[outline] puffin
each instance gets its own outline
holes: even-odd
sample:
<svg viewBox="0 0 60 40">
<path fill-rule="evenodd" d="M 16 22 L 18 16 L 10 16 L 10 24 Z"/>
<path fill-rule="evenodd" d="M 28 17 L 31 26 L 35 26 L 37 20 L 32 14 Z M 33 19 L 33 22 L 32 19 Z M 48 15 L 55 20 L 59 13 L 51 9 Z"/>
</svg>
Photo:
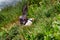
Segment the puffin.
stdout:
<svg viewBox="0 0 60 40">
<path fill-rule="evenodd" d="M 20 22 L 21 25 L 25 25 L 28 19 L 27 16 L 28 6 L 27 8 L 27 3 L 25 3 L 22 7 L 22 14 L 19 18 Z"/>
<path fill-rule="evenodd" d="M 28 7 L 26 3 L 22 8 L 22 14 L 19 18 L 20 22 L 20 24 L 26 26 L 30 26 L 34 20 L 34 18 L 30 18 L 28 19 L 27 17 Z"/>
</svg>

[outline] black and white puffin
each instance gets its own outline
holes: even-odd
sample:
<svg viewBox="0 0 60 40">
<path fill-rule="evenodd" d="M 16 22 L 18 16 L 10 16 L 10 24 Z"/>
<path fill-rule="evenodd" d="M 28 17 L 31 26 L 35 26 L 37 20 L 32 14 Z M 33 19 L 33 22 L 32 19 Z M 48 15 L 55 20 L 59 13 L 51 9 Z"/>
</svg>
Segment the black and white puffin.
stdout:
<svg viewBox="0 0 60 40">
<path fill-rule="evenodd" d="M 22 16 L 19 17 L 20 21 L 20 24 L 27 26 L 30 26 L 34 20 L 34 18 L 32 18 L 28 19 L 27 16 L 28 9 L 27 4 L 25 4 L 22 9 Z"/>
<path fill-rule="evenodd" d="M 27 16 L 28 6 L 27 8 L 27 3 L 23 5 L 22 10 L 22 16 L 19 17 L 20 23 L 21 24 L 25 25 L 28 19 Z"/>
</svg>

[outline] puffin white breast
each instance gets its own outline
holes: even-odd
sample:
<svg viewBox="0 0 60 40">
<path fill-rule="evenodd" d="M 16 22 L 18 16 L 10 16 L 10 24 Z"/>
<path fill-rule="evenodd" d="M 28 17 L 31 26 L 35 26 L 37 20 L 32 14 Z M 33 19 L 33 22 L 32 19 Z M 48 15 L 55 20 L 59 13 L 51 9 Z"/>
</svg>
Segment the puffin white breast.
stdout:
<svg viewBox="0 0 60 40">
<path fill-rule="evenodd" d="M 26 24 L 25 25 L 25 26 L 29 26 L 32 25 L 32 21 L 28 20 Z"/>
</svg>

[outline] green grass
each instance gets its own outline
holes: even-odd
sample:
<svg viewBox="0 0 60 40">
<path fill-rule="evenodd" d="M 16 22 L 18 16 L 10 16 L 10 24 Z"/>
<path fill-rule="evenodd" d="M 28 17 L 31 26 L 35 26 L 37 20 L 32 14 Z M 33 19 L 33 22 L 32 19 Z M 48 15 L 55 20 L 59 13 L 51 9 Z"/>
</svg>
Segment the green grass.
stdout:
<svg viewBox="0 0 60 40">
<path fill-rule="evenodd" d="M 35 18 L 35 20 L 32 25 L 28 27 L 28 26 L 25 27 L 25 26 L 18 26 L 18 25 L 14 25 L 14 27 L 11 28 L 8 32 L 8 33 L 6 31 L 2 30 L 0 34 L 0 38 L 1 40 L 7 40 L 7 39 L 10 39 L 10 40 L 60 40 L 59 36 L 60 37 L 60 9 L 59 8 L 60 8 L 60 4 L 59 1 L 54 1 L 53 3 L 50 2 L 50 0 L 47 0 L 45 1 L 43 0 L 41 1 L 42 3 L 40 4 L 40 6 L 37 6 L 36 2 L 35 4 L 33 4 L 31 3 L 31 5 L 29 6 L 29 9 L 28 9 L 28 18 L 31 18 L 32 17 Z M 11 17 L 8 19 L 8 18 L 5 19 L 8 20 L 7 23 L 8 23 L 8 21 L 13 20 L 13 18 L 15 18 L 17 16 L 20 15 L 19 13 L 21 12 L 19 11 L 20 9 L 17 6 L 16 9 L 14 7 L 12 9 L 8 9 L 9 11 L 5 10 L 3 12 L 0 13 L 6 13 L 6 14 L 1 14 L 4 15 L 4 17 L 7 17 L 6 15 L 9 15 L 9 13 L 13 13 L 13 15 L 12 14 L 10 14 L 10 16 L 12 15 L 13 17 Z M 4 21 L 2 21 L 1 25 L 3 25 L 3 23 L 5 23 Z M 12 10 L 14 10 L 12 11 Z M 15 14 L 15 13 L 17 13 Z M 11 19 L 9 20 L 9 19 Z M 8 35 L 6 36 L 6 35 Z M 47 3 L 48 3 L 48 4 Z M 18 13 L 18 14 L 17 14 Z M 9 16 L 8 16 L 9 17 Z M 8 38 L 7 38 L 8 37 Z"/>
<path fill-rule="evenodd" d="M 0 19 L 1 17 L 0 23 L 1 21 L 0 26 L 1 27 L 2 27 L 7 24 L 17 19 L 17 17 L 19 17 L 20 16 L 22 12 L 21 13 L 21 9 L 22 5 L 21 7 L 22 4 L 20 3 L 18 3 L 14 6 L 7 6 L 3 9 L 2 10 L 0 13 Z"/>
</svg>

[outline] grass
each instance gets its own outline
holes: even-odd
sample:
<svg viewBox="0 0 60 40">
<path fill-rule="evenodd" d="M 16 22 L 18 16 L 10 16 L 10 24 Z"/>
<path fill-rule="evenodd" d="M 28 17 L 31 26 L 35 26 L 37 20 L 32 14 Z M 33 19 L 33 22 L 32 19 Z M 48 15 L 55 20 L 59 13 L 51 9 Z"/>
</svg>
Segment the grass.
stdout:
<svg viewBox="0 0 60 40">
<path fill-rule="evenodd" d="M 37 6 L 37 4 L 33 4 L 31 3 L 31 5 L 29 6 L 29 9 L 28 9 L 28 18 L 31 18 L 32 17 L 35 18 L 35 20 L 34 23 L 32 25 L 28 27 L 28 26 L 25 27 L 25 26 L 22 26 L 21 25 L 19 26 L 15 24 L 14 27 L 13 27 L 10 30 L 8 30 L 8 33 L 6 31 L 1 29 L 2 30 L 0 34 L 0 38 L 1 40 L 8 40 L 9 39 L 9 40 L 60 40 L 59 36 L 60 37 L 60 9 L 59 8 L 60 8 L 60 4 L 59 1 L 53 1 L 53 4 L 51 4 L 50 0 L 47 0 L 45 1 L 43 0 L 43 1 L 41 1 L 40 6 Z M 8 19 L 8 21 L 7 22 L 8 23 L 8 21 L 13 20 L 13 18 L 15 18 L 16 16 L 19 16 L 20 11 L 19 11 L 20 10 L 19 8 L 20 6 L 18 8 L 16 7 L 16 9 L 13 7 L 13 9 L 8 9 L 9 11 L 4 10 L 3 12 L 0 13 L 5 16 L 4 17 L 7 17 L 6 15 L 9 15 L 8 17 L 11 16 L 9 19 L 8 18 L 6 18 L 6 20 Z M 6 21 L 5 22 L 3 20 L 2 23 L 0 25 L 5 25 L 3 23 L 5 23 Z M 6 13 L 6 14 L 2 14 L 2 13 Z M 9 13 L 13 13 L 9 15 Z M 12 11 L 13 10 L 13 12 Z M 12 16 L 14 16 L 12 17 Z M 9 19 L 11 19 L 9 20 Z M 48 3 L 48 4 L 47 3 Z M 16 14 L 15 14 L 16 13 Z M 18 13 L 18 14 L 17 13 Z M 13 14 L 13 15 L 12 15 Z M 21 15 L 21 14 L 20 14 Z M 12 16 L 11 16 L 12 15 Z M 15 20 L 15 19 L 14 19 Z"/>
<path fill-rule="evenodd" d="M 0 13 L 0 19 L 1 17 L 0 23 L 1 21 L 0 26 L 1 27 L 2 27 L 7 24 L 16 20 L 18 16 L 19 17 L 21 13 L 21 7 L 23 7 L 19 5 L 21 5 L 21 3 L 17 3 L 14 8 L 14 6 L 8 6 L 3 9 L 2 10 Z M 3 24 L 3 25 L 2 26 L 2 24 Z"/>
</svg>

